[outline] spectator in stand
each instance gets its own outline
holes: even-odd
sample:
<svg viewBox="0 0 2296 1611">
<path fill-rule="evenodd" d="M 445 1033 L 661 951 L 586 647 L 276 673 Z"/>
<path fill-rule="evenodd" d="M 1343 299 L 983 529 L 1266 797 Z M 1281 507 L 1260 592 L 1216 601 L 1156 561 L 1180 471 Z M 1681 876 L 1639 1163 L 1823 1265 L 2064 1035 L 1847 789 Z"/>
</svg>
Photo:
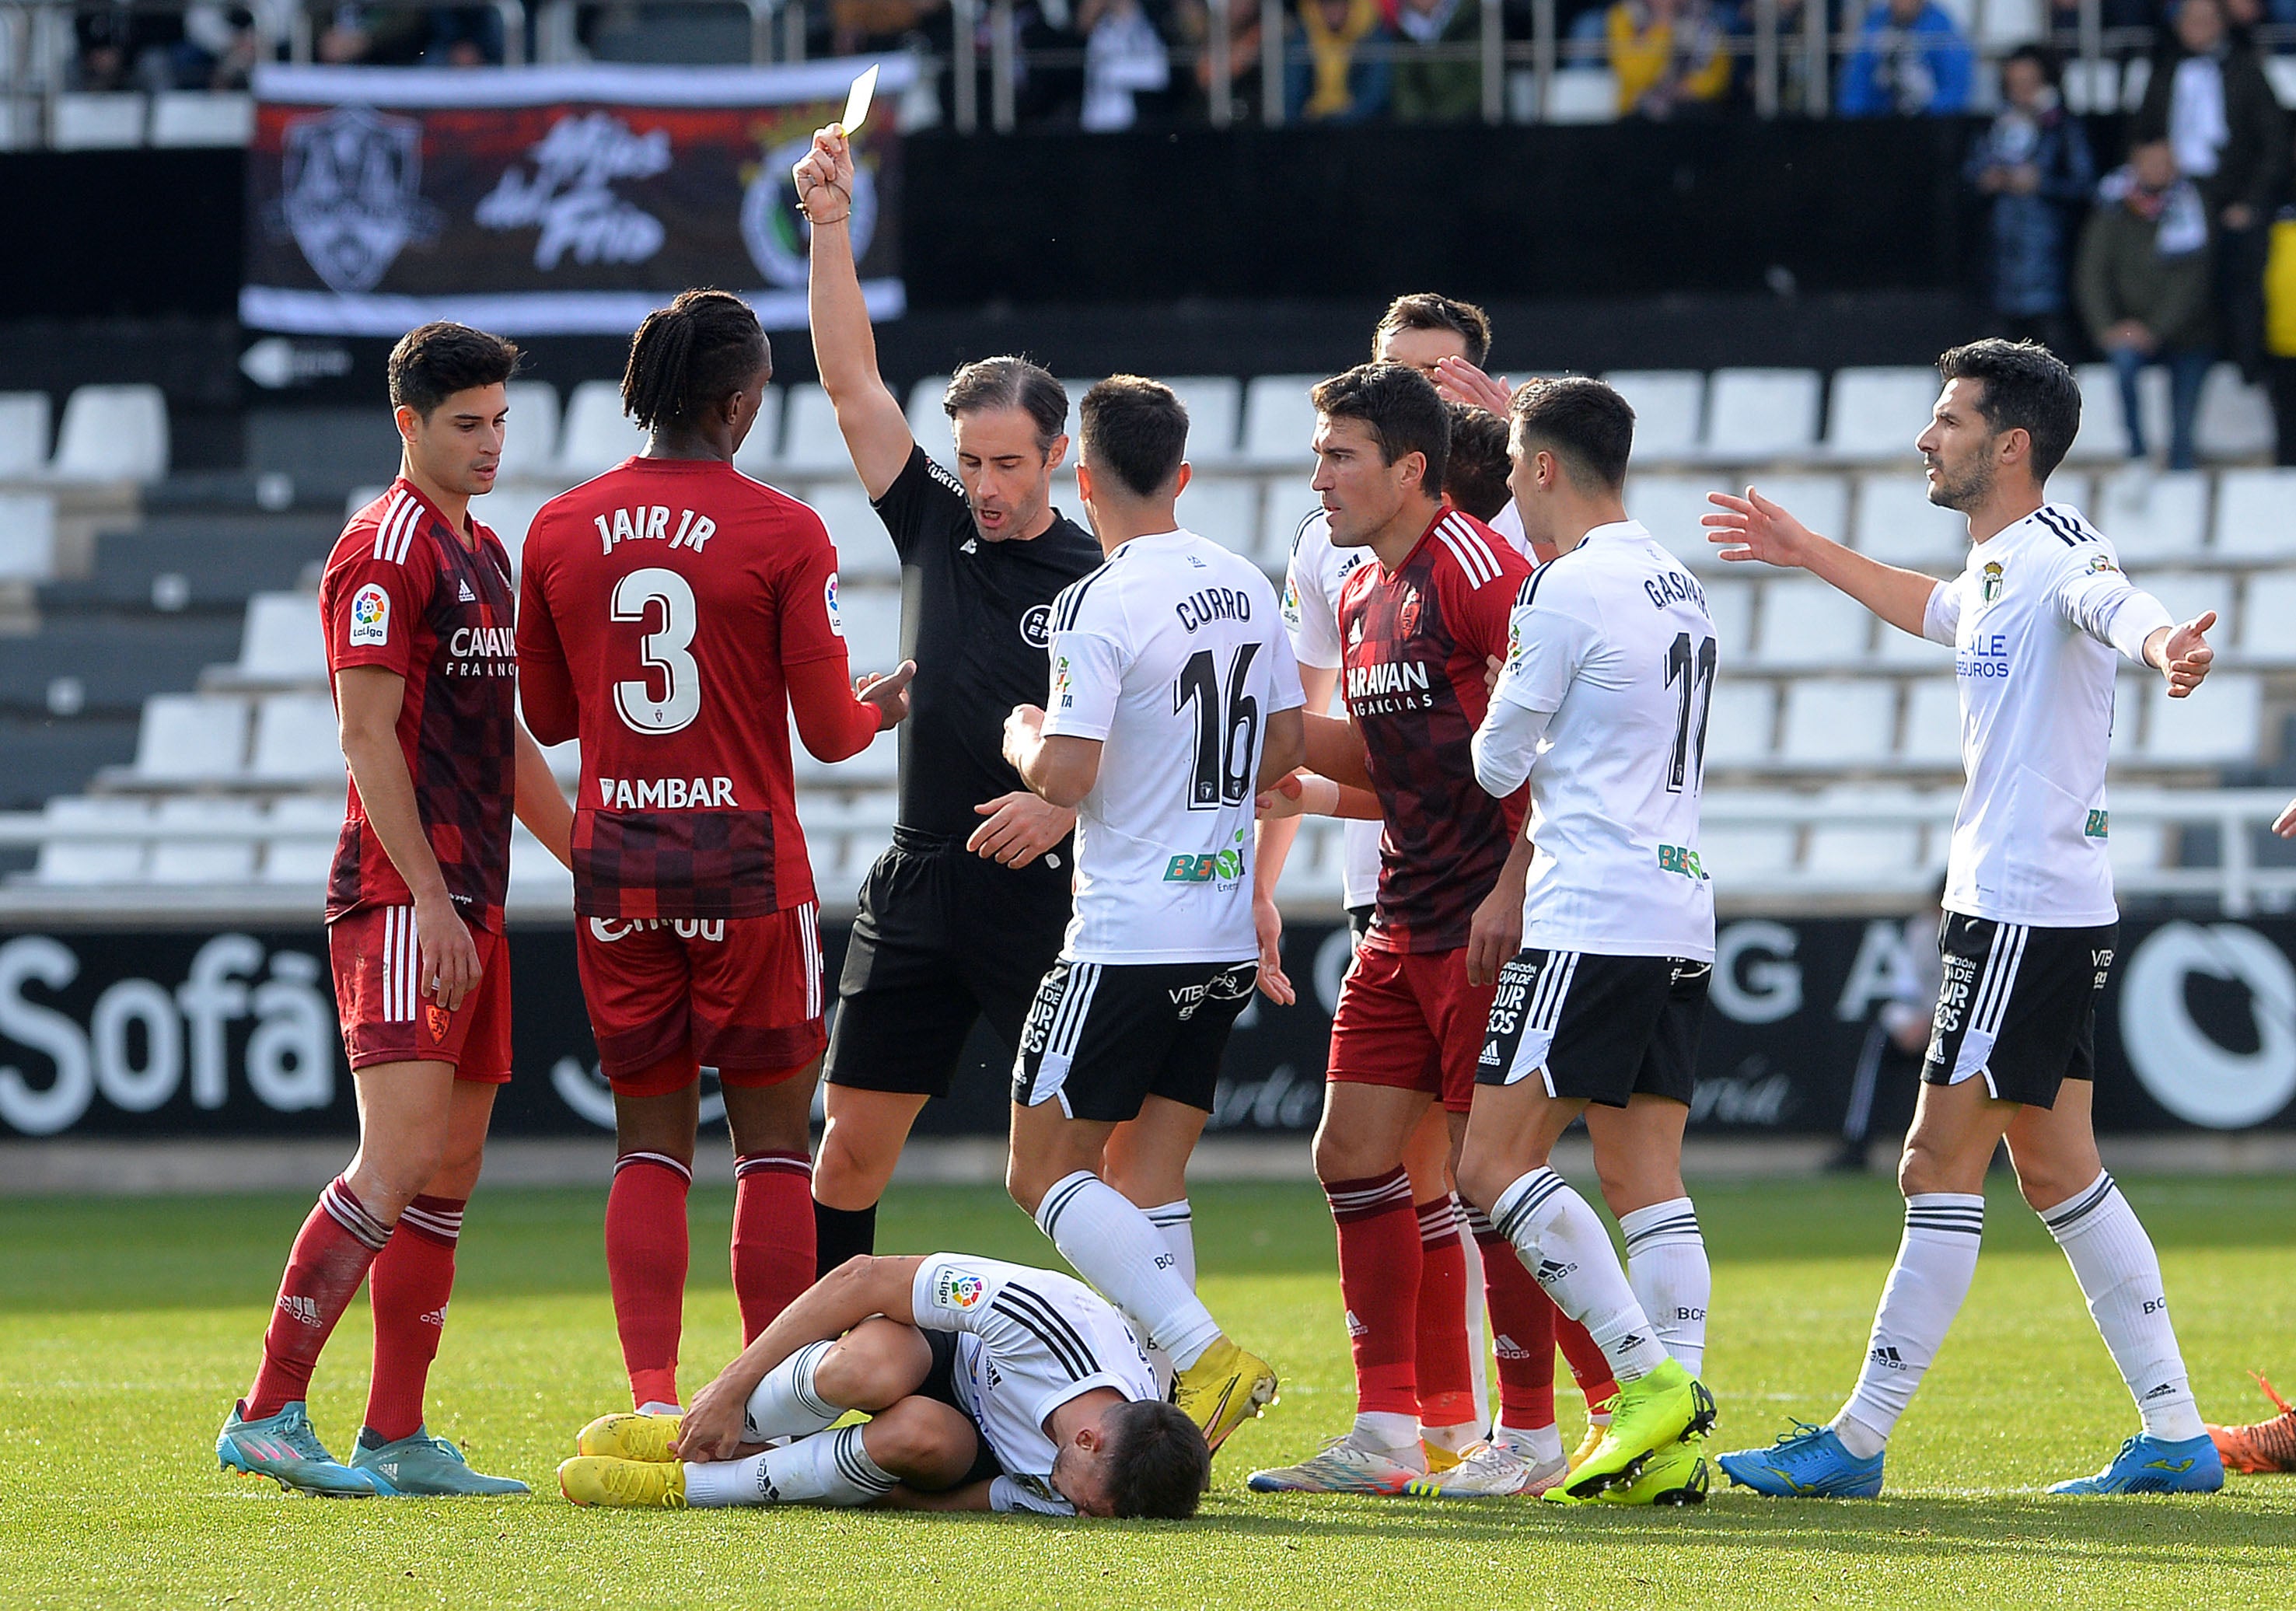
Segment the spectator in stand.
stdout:
<svg viewBox="0 0 2296 1611">
<path fill-rule="evenodd" d="M 1479 0 L 1396 0 L 1393 20 L 1401 54 L 1394 71 L 1391 95 L 1394 117 L 1399 122 L 1456 121 L 1477 118 L 1481 107 L 1481 69 L 1471 48 L 1480 36 L 1480 14 Z M 1468 46 L 1465 55 L 1454 57 L 1451 53 Z"/>
<path fill-rule="evenodd" d="M 1386 28 L 1377 0 L 1300 0 L 1297 22 L 1298 37 L 1287 53 L 1287 115 L 1293 120 L 1344 124 L 1380 117 L 1388 110 L 1394 65 L 1384 53 L 1395 37 Z"/>
<path fill-rule="evenodd" d="M 2296 468 L 2296 200 L 2283 207 L 2268 230 L 2267 262 L 2264 284 L 2266 377 L 2276 421 L 2276 464 Z"/>
<path fill-rule="evenodd" d="M 1113 131 L 1132 127 L 1139 116 L 1138 96 L 1163 94 L 1169 86 L 1170 67 L 1166 43 L 1137 0 L 1084 0 L 1077 13 L 1077 27 L 1086 38 L 1085 86 L 1079 122 L 1088 131 Z"/>
<path fill-rule="evenodd" d="M 2198 185 L 2213 234 L 2216 299 L 2227 351 L 2251 380 L 2260 376 L 2264 228 L 2276 201 L 2288 156 L 2286 122 L 2255 49 L 2230 34 L 2222 0 L 2181 0 L 2174 14 L 2174 38 L 2156 61 L 2130 136 L 2135 142 L 2167 141 L 2179 172 Z"/>
<path fill-rule="evenodd" d="M 1713 107 L 1729 92 L 1732 58 L 1723 47 L 1722 33 L 1707 0 L 1617 0 L 1609 7 L 1605 26 L 1610 65 L 1618 82 L 1620 113 L 1657 119 Z"/>
<path fill-rule="evenodd" d="M 1967 109 L 1972 93 L 1974 59 L 1972 48 L 1950 13 L 1934 0 L 1881 0 L 1866 13 L 1857 46 L 1843 64 L 1836 104 L 1841 116 L 1931 116 L 1957 114 Z"/>
<path fill-rule="evenodd" d="M 2046 47 L 2028 44 L 2013 52 L 2002 65 L 2004 107 L 1972 149 L 1966 168 L 1968 182 L 1990 200 L 1991 298 L 1997 334 L 2037 341 L 2062 355 L 2072 350 L 2068 314 L 2068 248 L 2079 209 L 2086 205 L 2095 186 L 2094 161 L 2084 131 L 2061 103 L 2059 63 Z"/>
<path fill-rule="evenodd" d="M 2090 336 L 2110 358 L 2119 381 L 2130 459 L 2140 459 L 2146 454 L 2137 378 L 2145 366 L 2159 362 L 2170 377 L 2170 469 L 2192 469 L 2195 463 L 2194 429 L 2202 386 L 2214 357 L 2210 251 L 2205 206 L 2196 185 L 2178 174 L 2169 143 L 2157 139 L 2133 148 L 2128 164 L 2108 176 L 2099 191 L 2101 204 L 2083 232 L 2077 269 L 2078 302 Z"/>
<path fill-rule="evenodd" d="M 1231 118 L 1240 122 L 1258 119 L 1259 108 L 1261 11 L 1257 4 L 1230 4 L 1226 9 L 1228 26 L 1228 83 L 1224 92 Z M 1208 109 L 1213 96 L 1213 58 L 1210 47 L 1212 11 L 1204 0 L 1179 0 L 1175 15 L 1180 39 L 1199 49 L 1193 73 L 1193 86 Z"/>
</svg>

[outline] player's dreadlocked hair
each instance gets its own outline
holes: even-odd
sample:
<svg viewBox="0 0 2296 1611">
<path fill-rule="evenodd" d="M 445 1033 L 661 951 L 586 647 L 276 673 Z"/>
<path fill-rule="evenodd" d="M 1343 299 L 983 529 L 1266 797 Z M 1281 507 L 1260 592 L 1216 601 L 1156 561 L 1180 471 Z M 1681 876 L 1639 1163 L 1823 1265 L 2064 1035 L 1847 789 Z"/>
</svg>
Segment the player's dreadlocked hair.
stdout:
<svg viewBox="0 0 2296 1611">
<path fill-rule="evenodd" d="M 707 288 L 684 291 L 667 307 L 650 312 L 634 335 L 620 390 L 625 411 L 646 430 L 695 423 L 715 405 L 747 383 L 762 366 L 770 376 L 771 358 L 767 341 L 750 308 L 730 293 Z"/>
<path fill-rule="evenodd" d="M 1185 1519 L 1194 1515 L 1209 1477 L 1210 1457 L 1202 1431 L 1176 1404 L 1149 1399 L 1122 1405 L 1104 1421 L 1111 1434 L 1106 1451 L 1112 1514 L 1119 1518 Z"/>
</svg>

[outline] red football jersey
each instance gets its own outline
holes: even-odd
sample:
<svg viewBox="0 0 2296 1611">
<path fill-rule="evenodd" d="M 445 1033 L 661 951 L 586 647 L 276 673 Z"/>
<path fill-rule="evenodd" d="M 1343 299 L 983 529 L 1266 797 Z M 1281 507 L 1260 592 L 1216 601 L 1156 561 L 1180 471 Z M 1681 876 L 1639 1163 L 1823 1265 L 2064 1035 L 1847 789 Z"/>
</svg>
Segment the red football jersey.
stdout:
<svg viewBox="0 0 2296 1611">
<path fill-rule="evenodd" d="M 718 462 L 635 457 L 547 504 L 534 520 L 523 552 L 518 646 L 529 723 L 543 736 L 570 713 L 581 749 L 581 777 L 572 834 L 578 913 L 613 917 L 750 917 L 803 904 L 815 899 L 809 860 L 795 810 L 785 666 L 847 656 L 836 605 L 836 554 L 823 523 L 808 506 Z"/>
<path fill-rule="evenodd" d="M 496 534 L 472 516 L 470 542 L 403 476 L 351 518 L 331 554 L 319 592 L 331 674 L 356 666 L 381 666 L 406 678 L 406 691 L 397 728 L 423 826 L 450 894 L 464 920 L 492 932 L 502 928 L 514 794 L 516 665 L 510 562 Z M 406 883 L 373 833 L 354 780 L 328 889 L 327 921 L 365 906 L 404 906 L 412 901 Z"/>
<path fill-rule="evenodd" d="M 1397 952 L 1434 952 L 1465 946 L 1474 909 L 1489 894 L 1523 817 L 1526 792 L 1502 802 L 1485 793 L 1474 776 L 1470 742 L 1488 707 L 1487 658 L 1506 655 L 1512 607 L 1532 566 L 1497 534 L 1459 510 L 1446 508 L 1392 574 L 1375 563 L 1358 565 L 1342 588 L 1338 609 L 1343 695 L 1365 746 L 1385 824 L 1377 900 L 1366 945 Z"/>
</svg>

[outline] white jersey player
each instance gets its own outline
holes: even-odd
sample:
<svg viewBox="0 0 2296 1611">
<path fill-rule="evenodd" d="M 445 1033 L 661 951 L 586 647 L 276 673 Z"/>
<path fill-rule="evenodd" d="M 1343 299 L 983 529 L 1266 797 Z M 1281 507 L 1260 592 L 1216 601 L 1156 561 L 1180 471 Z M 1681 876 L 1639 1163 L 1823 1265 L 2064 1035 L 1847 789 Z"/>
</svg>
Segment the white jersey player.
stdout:
<svg viewBox="0 0 2296 1611">
<path fill-rule="evenodd" d="M 1075 914 L 1060 958 L 1040 986 L 1015 1064 L 1009 1187 L 1064 1255 L 1172 1360 L 1176 1401 L 1198 1419 L 1213 1448 L 1275 1396 L 1275 1373 L 1226 1338 L 1193 1290 L 1193 1253 L 1097 1174 L 1114 1127 L 1132 1124 L 1127 1150 L 1147 1163 L 1127 1181 L 1151 1205 L 1185 1204 L 1185 1164 L 1210 1113 L 1227 1034 L 1255 985 L 1252 826 L 1257 793 L 1296 768 L 1304 752 L 1299 677 L 1269 584 L 1248 561 L 1177 526 L 1174 507 L 1185 479 L 1186 414 L 1168 387 L 1122 375 L 1097 384 L 1083 399 L 1079 489 L 1110 562 L 1062 593 L 1054 608 L 1047 707 L 1021 706 L 1007 722 L 1005 752 L 1029 786 L 1051 802 L 1078 808 Z"/>
<path fill-rule="evenodd" d="M 578 1436 L 579 1457 L 561 1467 L 561 1490 L 576 1503 L 710 1508 L 800 1502 L 1066 1515 L 1184 1517 L 1193 1514 L 1209 1474 L 1210 1453 L 1196 1425 L 1168 1403 L 1124 1317 L 1085 1285 L 1062 1273 L 946 1252 L 921 1258 L 855 1258 L 800 1296 L 700 1395 L 685 1418 L 625 1414 L 601 1418 Z M 869 1412 L 867 1423 L 830 1430 L 851 1409 Z"/>
<path fill-rule="evenodd" d="M 2172 698 L 2188 695 L 2207 675 L 2213 612 L 2183 625 L 2120 574 L 2111 546 L 2070 505 L 2045 501 L 2044 484 L 2078 432 L 2081 399 L 2071 372 L 2042 347 L 1989 339 L 1948 351 L 1939 366 L 1947 384 L 1917 447 L 1927 464 L 1931 502 L 1967 514 L 1972 547 L 1968 566 L 1950 582 L 1884 565 L 1816 536 L 1767 499 L 1717 495 L 1716 540 L 1739 544 L 1725 556 L 1809 569 L 1900 629 L 1955 645 L 1967 785 L 1953 829 L 1939 941 L 1943 974 L 1918 1107 L 1898 1175 L 1907 1200 L 1904 1238 L 1877 1314 L 1858 1386 L 1831 1424 L 1720 1459 L 1733 1481 L 1769 1494 L 1872 1496 L 1882 1490 L 1884 1447 L 1970 1288 L 1983 1226 L 1983 1175 L 2005 1136 L 2025 1196 L 2066 1253 L 2099 1329 L 2136 1403 L 2143 1428 L 2099 1474 L 2054 1485 L 2069 1493 L 2214 1491 L 2222 1484 L 2221 1460 L 2195 1410 L 2151 1240 L 2097 1157 L 2091 1124 L 2094 1013 L 2118 943 L 2104 783 L 2119 658 L 2160 671 Z"/>
</svg>

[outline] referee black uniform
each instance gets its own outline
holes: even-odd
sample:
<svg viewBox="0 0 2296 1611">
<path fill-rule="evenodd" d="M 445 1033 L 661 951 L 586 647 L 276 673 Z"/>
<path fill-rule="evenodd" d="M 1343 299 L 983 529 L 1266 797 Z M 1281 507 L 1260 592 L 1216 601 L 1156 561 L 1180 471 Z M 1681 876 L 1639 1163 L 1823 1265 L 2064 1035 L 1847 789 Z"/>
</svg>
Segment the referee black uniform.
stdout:
<svg viewBox="0 0 2296 1611">
<path fill-rule="evenodd" d="M 1007 1046 L 1015 1048 L 1037 988 L 1057 958 L 1071 908 L 1072 838 L 1019 869 L 966 851 L 966 841 L 982 821 L 976 806 L 1026 787 L 1002 754 L 1003 726 L 1013 706 L 1046 699 L 1050 607 L 1060 591 L 1104 562 L 1097 539 L 1055 509 L 1051 525 L 1033 539 L 981 539 L 960 481 L 916 447 L 904 469 L 874 505 L 903 563 L 905 655 L 917 663 L 908 720 L 900 727 L 899 800 L 893 844 L 868 872 L 839 986 L 840 1007 L 826 1059 L 829 1082 L 858 1089 L 945 1097 L 973 1023 L 983 1015 Z"/>
</svg>

